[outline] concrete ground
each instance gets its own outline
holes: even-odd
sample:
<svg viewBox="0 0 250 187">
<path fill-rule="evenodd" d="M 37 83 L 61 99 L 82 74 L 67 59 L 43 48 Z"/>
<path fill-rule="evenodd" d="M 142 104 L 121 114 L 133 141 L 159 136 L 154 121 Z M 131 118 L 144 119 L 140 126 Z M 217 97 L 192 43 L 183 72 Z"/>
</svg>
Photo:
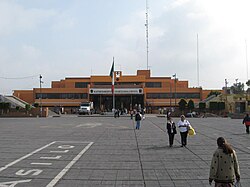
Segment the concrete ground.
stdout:
<svg viewBox="0 0 250 187">
<path fill-rule="evenodd" d="M 197 134 L 193 137 L 188 137 L 188 144 L 186 148 L 180 147 L 180 137 L 178 133 L 175 138 L 174 147 L 170 148 L 168 145 L 168 137 L 165 131 L 165 122 L 166 118 L 160 118 L 151 116 L 142 121 L 141 130 L 134 130 L 135 122 L 128 117 L 115 118 L 109 117 L 87 117 L 66 116 L 57 118 L 12 118 L 0 119 L 0 186 L 14 186 L 18 187 L 25 186 L 36 186 L 34 187 L 46 186 L 50 187 L 55 186 L 69 187 L 84 186 L 89 187 L 104 186 L 159 187 L 202 187 L 210 186 L 208 183 L 209 167 L 213 152 L 217 149 L 216 141 L 217 137 L 222 136 L 226 138 L 236 151 L 239 159 L 241 175 L 241 183 L 243 187 L 250 187 L 250 135 L 245 133 L 245 127 L 241 124 L 242 120 L 223 118 L 190 118 L 189 120 L 195 129 Z M 177 122 L 179 119 L 173 119 Z"/>
</svg>

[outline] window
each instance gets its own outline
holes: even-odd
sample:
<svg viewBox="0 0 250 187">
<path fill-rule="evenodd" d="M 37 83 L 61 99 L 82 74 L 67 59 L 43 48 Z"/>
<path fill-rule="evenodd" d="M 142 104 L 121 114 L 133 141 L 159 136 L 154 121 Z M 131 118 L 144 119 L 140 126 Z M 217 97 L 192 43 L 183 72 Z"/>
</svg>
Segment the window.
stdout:
<svg viewBox="0 0 250 187">
<path fill-rule="evenodd" d="M 75 88 L 87 88 L 89 83 L 87 82 L 75 82 Z"/>
<path fill-rule="evenodd" d="M 37 94 L 36 95 L 36 99 L 40 99 L 40 97 L 43 99 L 86 99 L 88 97 L 87 93 L 39 93 Z"/>
<path fill-rule="evenodd" d="M 160 82 L 146 82 L 145 86 L 148 88 L 161 88 L 162 87 L 162 83 Z"/>
<path fill-rule="evenodd" d="M 170 99 L 170 98 L 174 99 L 175 98 L 175 94 L 174 91 L 171 95 L 171 93 L 148 93 L 146 97 L 148 98 L 146 99 Z M 200 94 L 198 93 L 176 93 L 176 98 L 181 99 L 181 98 L 190 99 L 200 99 Z"/>
</svg>

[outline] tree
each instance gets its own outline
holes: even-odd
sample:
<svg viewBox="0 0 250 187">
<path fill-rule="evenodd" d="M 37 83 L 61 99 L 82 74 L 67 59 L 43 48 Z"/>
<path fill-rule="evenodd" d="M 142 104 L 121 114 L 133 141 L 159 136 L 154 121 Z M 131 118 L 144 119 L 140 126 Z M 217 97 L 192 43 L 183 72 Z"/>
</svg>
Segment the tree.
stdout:
<svg viewBox="0 0 250 187">
<path fill-rule="evenodd" d="M 187 106 L 190 111 L 191 112 L 194 108 L 194 101 L 190 99 L 188 102 Z"/>
<path fill-rule="evenodd" d="M 231 92 L 234 94 L 240 94 L 244 93 L 244 84 L 240 82 L 238 83 L 234 83 L 233 86 L 230 87 Z"/>
<path fill-rule="evenodd" d="M 249 89 L 250 85 L 250 81 L 249 79 L 246 83 L 247 87 L 248 85 L 247 93 L 249 93 L 250 91 L 250 87 Z"/>
<path fill-rule="evenodd" d="M 33 105 L 36 109 L 37 107 L 38 109 L 39 105 L 38 103 L 34 103 Z"/>
<path fill-rule="evenodd" d="M 186 100 L 182 99 L 181 99 L 178 104 L 179 104 L 179 109 L 182 111 L 184 111 L 186 107 L 187 103 Z"/>
<path fill-rule="evenodd" d="M 207 97 L 211 97 L 209 96 L 213 95 L 217 96 L 221 94 L 219 91 L 211 91 L 208 95 Z"/>
<path fill-rule="evenodd" d="M 27 112 L 31 110 L 31 105 L 30 104 L 26 104 L 25 107 L 27 113 L 29 113 Z"/>
</svg>

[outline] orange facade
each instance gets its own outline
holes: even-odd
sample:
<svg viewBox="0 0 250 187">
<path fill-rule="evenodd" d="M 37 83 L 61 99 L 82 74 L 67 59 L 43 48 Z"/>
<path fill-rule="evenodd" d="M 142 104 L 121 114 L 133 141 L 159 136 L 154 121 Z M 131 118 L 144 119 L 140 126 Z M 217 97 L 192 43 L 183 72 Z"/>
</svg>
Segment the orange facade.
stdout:
<svg viewBox="0 0 250 187">
<path fill-rule="evenodd" d="M 210 92 L 201 88 L 188 88 L 188 81 L 183 81 L 169 77 L 151 77 L 150 70 L 137 70 L 137 75 L 123 75 L 121 71 L 115 71 L 115 98 L 116 108 L 122 109 L 125 108 L 129 110 L 135 106 L 141 105 L 142 107 L 149 108 L 156 110 L 163 107 L 175 107 L 182 98 L 188 102 L 191 98 L 196 103 L 198 103 L 207 97 Z M 68 107 L 75 108 L 79 106 L 81 102 L 93 101 L 95 109 L 98 110 L 110 111 L 112 108 L 112 99 L 111 84 L 112 80 L 110 76 L 91 76 L 84 78 L 65 78 L 64 80 L 56 81 L 52 81 L 51 88 L 35 88 L 32 90 L 15 90 L 14 95 L 31 104 L 37 103 L 43 106 L 50 107 Z"/>
</svg>

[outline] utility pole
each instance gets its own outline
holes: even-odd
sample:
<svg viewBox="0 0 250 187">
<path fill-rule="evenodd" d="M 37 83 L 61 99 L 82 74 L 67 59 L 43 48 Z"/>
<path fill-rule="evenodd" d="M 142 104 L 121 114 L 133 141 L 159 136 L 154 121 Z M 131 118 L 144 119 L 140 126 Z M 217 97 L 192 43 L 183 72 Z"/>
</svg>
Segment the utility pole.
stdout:
<svg viewBox="0 0 250 187">
<path fill-rule="evenodd" d="M 148 25 L 149 27 L 148 18 L 148 8 L 149 10 L 148 5 L 148 0 L 146 0 L 146 21 L 145 25 L 146 29 L 146 50 L 147 54 L 146 58 L 147 66 L 147 71 L 149 68 L 149 61 L 148 63 L 149 59 L 149 32 Z"/>
<path fill-rule="evenodd" d="M 225 91 L 226 101 L 227 103 L 227 88 L 228 82 L 226 78 L 225 81 Z"/>
<path fill-rule="evenodd" d="M 40 117 L 42 117 L 42 82 L 43 84 L 42 79 L 42 75 L 39 76 L 40 82 L 40 96 L 39 101 L 40 99 Z"/>
</svg>

